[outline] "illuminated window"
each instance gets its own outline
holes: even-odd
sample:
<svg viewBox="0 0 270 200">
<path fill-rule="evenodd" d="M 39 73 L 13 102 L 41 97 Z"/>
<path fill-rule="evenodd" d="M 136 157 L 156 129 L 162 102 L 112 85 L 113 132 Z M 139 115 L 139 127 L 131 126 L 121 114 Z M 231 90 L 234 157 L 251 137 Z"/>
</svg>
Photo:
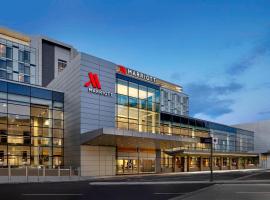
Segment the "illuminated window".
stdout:
<svg viewBox="0 0 270 200">
<path fill-rule="evenodd" d="M 128 85 L 127 87 L 128 83 L 126 81 L 118 80 L 117 89 L 117 93 L 120 94 L 124 95 L 128 95 Z"/>
<path fill-rule="evenodd" d="M 0 57 L 6 57 L 6 46 L 1 44 L 0 45 Z"/>
</svg>

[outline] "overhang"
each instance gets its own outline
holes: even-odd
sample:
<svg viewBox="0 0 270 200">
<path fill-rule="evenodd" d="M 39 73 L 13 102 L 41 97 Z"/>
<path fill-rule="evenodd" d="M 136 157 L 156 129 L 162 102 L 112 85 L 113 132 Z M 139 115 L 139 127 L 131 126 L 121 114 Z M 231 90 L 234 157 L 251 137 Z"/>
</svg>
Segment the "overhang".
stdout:
<svg viewBox="0 0 270 200">
<path fill-rule="evenodd" d="M 172 155 L 182 155 L 199 156 L 209 156 L 210 154 L 210 150 L 198 151 L 200 150 L 185 150 L 181 149 L 183 150 L 169 150 L 165 151 L 167 154 Z M 259 155 L 255 153 L 245 152 L 228 152 L 214 151 L 213 154 L 213 156 L 220 156 L 237 157 L 255 157 L 259 156 Z"/>
<path fill-rule="evenodd" d="M 81 134 L 81 145 L 106 146 L 128 147 L 139 148 L 151 148 L 160 149 L 160 148 L 164 149 L 180 147 L 188 143 L 193 143 L 198 142 L 197 139 L 185 137 L 168 135 L 157 134 L 144 132 L 131 131 L 127 130 L 123 130 L 115 128 L 103 128 Z"/>
</svg>

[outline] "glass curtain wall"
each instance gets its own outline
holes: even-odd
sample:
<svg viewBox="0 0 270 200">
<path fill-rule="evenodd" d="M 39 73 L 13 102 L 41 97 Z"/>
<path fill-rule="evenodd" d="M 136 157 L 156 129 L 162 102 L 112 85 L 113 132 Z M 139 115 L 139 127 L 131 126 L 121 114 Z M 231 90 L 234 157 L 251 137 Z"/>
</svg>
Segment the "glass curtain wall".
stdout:
<svg viewBox="0 0 270 200">
<path fill-rule="evenodd" d="M 10 80 L 27 83 L 36 84 L 37 84 L 36 79 L 36 70 L 36 61 L 37 53 L 35 48 L 32 48 L 28 46 L 17 43 L 7 40 L 0 38 L 0 78 Z"/>
<path fill-rule="evenodd" d="M 49 167 L 56 167 L 63 164 L 63 135 L 64 131 L 63 126 L 63 94 L 43 89 L 12 83 L 2 82 L 1 80 L 0 85 L 0 162 L 0 166 L 5 166 L 10 165 L 13 167 L 17 167 L 26 165 L 37 166 L 43 165 Z"/>
<path fill-rule="evenodd" d="M 117 83 L 116 90 L 117 94 L 116 113 L 117 113 L 116 120 L 116 125 L 118 128 L 137 131 L 140 132 L 144 132 L 159 133 L 160 131 L 159 125 L 160 121 L 160 93 L 159 89 L 155 88 L 149 87 L 149 85 L 144 85 L 143 82 L 135 82 L 119 79 L 117 79 Z"/>
</svg>

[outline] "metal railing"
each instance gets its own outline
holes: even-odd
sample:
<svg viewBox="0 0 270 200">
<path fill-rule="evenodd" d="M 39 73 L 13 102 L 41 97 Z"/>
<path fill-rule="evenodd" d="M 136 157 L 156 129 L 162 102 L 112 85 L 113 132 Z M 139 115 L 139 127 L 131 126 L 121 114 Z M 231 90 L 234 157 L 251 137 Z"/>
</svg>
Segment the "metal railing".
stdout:
<svg viewBox="0 0 270 200">
<path fill-rule="evenodd" d="M 0 168 L 0 182 L 5 177 L 7 177 L 8 182 L 11 182 L 12 178 L 16 178 L 21 180 L 21 182 L 28 182 L 30 178 L 36 182 L 38 182 L 42 179 L 43 180 L 49 180 L 48 178 L 50 177 L 56 180 L 57 179 L 56 177 L 66 178 L 79 177 L 81 176 L 80 168 L 75 168 L 71 166 L 67 168 L 60 167 L 60 166 L 56 168 L 47 168 L 44 166 L 35 167 L 27 166 L 22 167 L 18 168 L 13 168 L 9 166 L 5 168 Z M 26 178 L 24 180 L 23 176 L 24 177 Z"/>
</svg>

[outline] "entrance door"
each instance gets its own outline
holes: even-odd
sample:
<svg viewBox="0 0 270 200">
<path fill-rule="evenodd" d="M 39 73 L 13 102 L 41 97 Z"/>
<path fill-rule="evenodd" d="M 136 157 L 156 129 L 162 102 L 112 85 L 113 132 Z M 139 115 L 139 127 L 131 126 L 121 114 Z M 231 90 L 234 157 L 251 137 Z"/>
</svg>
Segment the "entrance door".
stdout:
<svg viewBox="0 0 270 200">
<path fill-rule="evenodd" d="M 134 159 L 121 159 L 117 160 L 117 173 L 120 174 L 137 174 L 138 172 L 138 160 Z"/>
</svg>

